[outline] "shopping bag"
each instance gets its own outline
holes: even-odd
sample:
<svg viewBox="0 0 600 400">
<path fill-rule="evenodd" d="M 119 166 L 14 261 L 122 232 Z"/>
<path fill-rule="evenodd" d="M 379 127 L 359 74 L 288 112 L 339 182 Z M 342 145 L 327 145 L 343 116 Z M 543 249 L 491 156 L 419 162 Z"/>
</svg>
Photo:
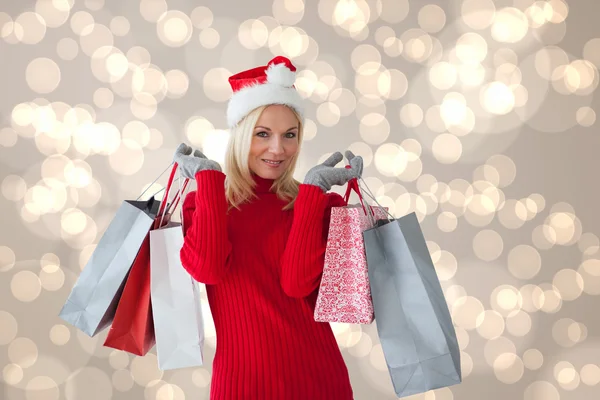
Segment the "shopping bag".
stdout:
<svg viewBox="0 0 600 400">
<path fill-rule="evenodd" d="M 126 351 L 136 355 L 143 356 L 152 348 L 155 342 L 155 338 L 150 297 L 150 242 L 149 231 L 147 233 L 138 254 L 133 263 L 118 304 L 114 319 L 104 343 L 104 346 Z M 167 224 L 170 220 L 170 214 L 166 214 L 167 201 L 163 201 L 150 231 Z M 168 186 L 172 183 L 173 177 L 177 166 L 175 165 L 171 173 Z"/>
<path fill-rule="evenodd" d="M 371 207 L 369 211 L 365 207 L 362 196 L 356 179 L 349 181 L 344 198 L 347 204 L 352 190 L 358 194 L 361 204 L 332 208 L 325 255 L 324 267 L 314 313 L 314 320 L 320 322 L 332 322 L 356 324 L 370 324 L 373 320 L 373 308 L 368 278 L 367 265 L 362 232 L 372 226 L 377 219 L 386 218 L 386 210 L 378 207 Z"/>
<path fill-rule="evenodd" d="M 183 242 L 183 231 L 180 223 L 171 223 L 167 226 L 150 232 L 151 299 L 154 323 L 158 363 L 160 370 L 203 366 L 204 327 L 201 309 L 199 285 L 182 266 L 179 255 Z"/>
<path fill-rule="evenodd" d="M 96 247 L 90 258 L 86 264 L 59 314 L 60 318 L 76 327 L 89 336 L 94 336 L 112 323 L 126 277 L 139 250 L 156 216 L 160 203 L 152 197 L 149 201 L 124 201 L 121 205 Z"/>
<path fill-rule="evenodd" d="M 376 226 L 363 232 L 377 330 L 396 395 L 403 397 L 461 383 L 460 351 L 454 327 L 445 298 L 415 212 L 401 218 L 377 222 Z"/>
<path fill-rule="evenodd" d="M 180 251 L 183 245 L 184 238 L 182 224 L 172 222 L 164 227 L 150 232 L 150 266 L 151 300 L 155 332 L 158 363 L 161 370 L 203 366 L 203 357 L 204 330 L 200 299 L 199 283 L 195 281 L 183 267 L 180 260 Z M 189 181 L 187 178 L 184 184 L 177 193 L 173 209 L 177 206 Z M 171 187 L 166 192 L 169 197 Z"/>
</svg>

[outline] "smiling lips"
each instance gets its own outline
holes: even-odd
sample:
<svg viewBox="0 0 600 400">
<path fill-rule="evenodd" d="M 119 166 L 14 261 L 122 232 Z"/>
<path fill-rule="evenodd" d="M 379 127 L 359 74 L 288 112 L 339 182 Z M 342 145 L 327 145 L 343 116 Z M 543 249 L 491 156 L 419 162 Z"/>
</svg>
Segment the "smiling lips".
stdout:
<svg viewBox="0 0 600 400">
<path fill-rule="evenodd" d="M 263 159 L 262 161 L 266 163 L 268 166 L 272 167 L 276 167 L 280 166 L 283 162 L 283 160 L 277 161 L 273 160 L 269 160 Z"/>
</svg>

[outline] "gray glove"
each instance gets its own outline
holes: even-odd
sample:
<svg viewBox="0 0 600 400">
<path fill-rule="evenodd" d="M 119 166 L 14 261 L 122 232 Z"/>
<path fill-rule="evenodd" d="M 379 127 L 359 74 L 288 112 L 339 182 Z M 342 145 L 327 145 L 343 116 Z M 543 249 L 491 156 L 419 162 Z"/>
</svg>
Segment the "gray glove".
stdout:
<svg viewBox="0 0 600 400">
<path fill-rule="evenodd" d="M 359 177 L 362 172 L 363 166 L 363 161 L 361 156 L 355 156 L 350 152 L 346 152 L 346 156 L 350 162 L 351 168 L 334 168 L 344 158 L 340 152 L 336 152 L 329 157 L 325 162 L 310 169 L 306 175 L 304 183 L 314 185 L 319 187 L 325 192 L 329 191 L 333 185 L 344 185 L 351 179 Z"/>
<path fill-rule="evenodd" d="M 192 157 L 192 148 L 183 143 L 181 143 L 176 150 L 172 160 L 177 163 L 180 172 L 185 178 L 194 179 L 197 172 L 205 170 L 212 170 L 221 171 L 220 165 L 216 162 L 207 158 L 205 155 L 198 150 L 194 151 Z"/>
<path fill-rule="evenodd" d="M 354 162 L 358 163 L 358 177 L 362 177 L 363 169 L 363 162 L 362 157 L 359 156 L 358 158 L 360 158 L 360 162 L 356 161 Z M 356 156 L 349 150 L 348 149 L 345 153 L 345 156 L 352 167 L 352 161 Z"/>
</svg>

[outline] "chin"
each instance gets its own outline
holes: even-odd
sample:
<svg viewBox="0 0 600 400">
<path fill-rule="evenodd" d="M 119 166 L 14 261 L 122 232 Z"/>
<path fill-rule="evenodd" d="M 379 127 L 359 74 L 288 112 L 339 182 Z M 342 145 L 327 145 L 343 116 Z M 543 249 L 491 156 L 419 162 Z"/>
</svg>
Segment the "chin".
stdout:
<svg viewBox="0 0 600 400">
<path fill-rule="evenodd" d="M 278 171 L 266 170 L 262 169 L 260 170 L 255 172 L 258 176 L 264 179 L 270 179 L 275 180 L 282 176 L 284 172 L 285 171 Z"/>
<path fill-rule="evenodd" d="M 289 166 L 289 163 L 284 163 L 286 164 L 281 166 L 277 168 L 272 168 L 267 166 L 261 165 L 257 165 L 255 164 L 250 166 L 251 171 L 255 174 L 261 178 L 266 179 L 276 180 L 282 176 L 287 170 Z"/>
</svg>

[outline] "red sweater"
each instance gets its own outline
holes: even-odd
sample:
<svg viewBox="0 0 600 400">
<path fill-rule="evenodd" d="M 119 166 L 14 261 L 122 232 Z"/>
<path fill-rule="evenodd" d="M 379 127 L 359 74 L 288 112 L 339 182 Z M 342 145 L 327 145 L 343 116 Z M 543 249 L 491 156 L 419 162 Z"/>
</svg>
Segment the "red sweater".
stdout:
<svg viewBox="0 0 600 400">
<path fill-rule="evenodd" d="M 284 202 L 268 191 L 273 181 L 256 177 L 258 199 L 229 211 L 224 189 L 225 174 L 215 171 L 201 171 L 196 176 L 198 189 L 187 196 L 183 205 L 184 224 L 186 234 L 181 254 L 182 264 L 194 279 L 206 284 L 207 295 L 216 330 L 217 344 L 212 373 L 211 400 L 348 400 L 353 398 L 348 371 L 329 323 L 316 322 L 313 315 L 324 263 L 324 257 L 331 207 L 346 205 L 339 194 L 324 194 L 320 188 L 312 185 L 301 185 L 293 210 L 283 211 Z"/>
</svg>

